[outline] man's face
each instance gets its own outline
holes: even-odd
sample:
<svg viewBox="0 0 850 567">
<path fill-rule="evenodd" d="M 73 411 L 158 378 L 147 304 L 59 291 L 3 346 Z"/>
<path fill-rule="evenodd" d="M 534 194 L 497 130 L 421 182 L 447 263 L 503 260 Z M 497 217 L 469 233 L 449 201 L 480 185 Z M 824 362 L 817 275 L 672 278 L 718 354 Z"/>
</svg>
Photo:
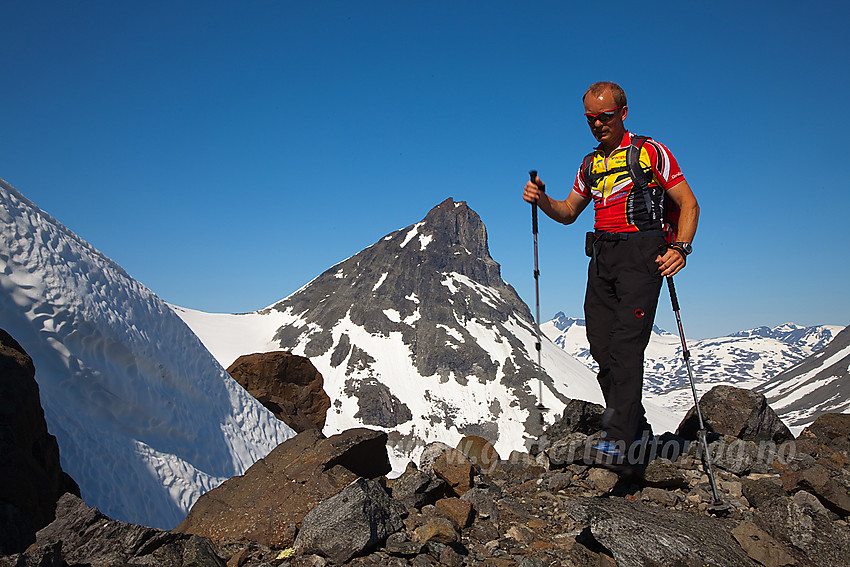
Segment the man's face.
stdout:
<svg viewBox="0 0 850 567">
<path fill-rule="evenodd" d="M 605 89 L 601 95 L 588 94 L 584 99 L 585 115 L 592 133 L 597 140 L 605 146 L 614 148 L 619 145 L 625 133 L 625 128 L 623 122 L 627 114 L 627 107 L 618 108 L 610 89 Z M 605 111 L 613 111 L 613 116 L 604 115 Z"/>
</svg>

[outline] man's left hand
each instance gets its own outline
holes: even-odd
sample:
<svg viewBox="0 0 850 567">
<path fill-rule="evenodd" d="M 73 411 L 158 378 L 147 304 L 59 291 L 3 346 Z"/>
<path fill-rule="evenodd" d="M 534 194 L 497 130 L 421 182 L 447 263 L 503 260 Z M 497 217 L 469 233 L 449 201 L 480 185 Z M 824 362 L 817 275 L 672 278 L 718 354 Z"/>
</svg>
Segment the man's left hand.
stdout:
<svg viewBox="0 0 850 567">
<path fill-rule="evenodd" d="M 673 276 L 685 267 L 686 261 L 682 254 L 674 248 L 669 248 L 663 255 L 659 254 L 656 259 L 660 272 L 663 277 Z"/>
</svg>

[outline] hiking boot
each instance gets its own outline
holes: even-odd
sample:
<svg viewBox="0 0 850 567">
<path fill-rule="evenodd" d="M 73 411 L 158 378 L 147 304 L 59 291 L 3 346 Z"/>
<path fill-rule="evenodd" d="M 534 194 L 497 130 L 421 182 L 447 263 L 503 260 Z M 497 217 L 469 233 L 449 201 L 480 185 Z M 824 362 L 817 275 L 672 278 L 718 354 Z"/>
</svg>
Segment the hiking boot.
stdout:
<svg viewBox="0 0 850 567">
<path fill-rule="evenodd" d="M 631 462 L 627 455 L 622 451 L 619 444 L 608 441 L 600 441 L 591 447 L 589 454 L 590 458 L 590 466 L 596 466 L 601 467 L 616 473 L 622 481 L 628 480 L 634 482 L 641 482 L 646 466 L 645 463 L 637 462 Z"/>
<path fill-rule="evenodd" d="M 591 447 L 589 455 L 592 464 L 603 466 L 610 465 L 619 465 L 623 463 L 625 459 L 625 455 L 618 444 L 607 441 L 600 441 Z"/>
</svg>

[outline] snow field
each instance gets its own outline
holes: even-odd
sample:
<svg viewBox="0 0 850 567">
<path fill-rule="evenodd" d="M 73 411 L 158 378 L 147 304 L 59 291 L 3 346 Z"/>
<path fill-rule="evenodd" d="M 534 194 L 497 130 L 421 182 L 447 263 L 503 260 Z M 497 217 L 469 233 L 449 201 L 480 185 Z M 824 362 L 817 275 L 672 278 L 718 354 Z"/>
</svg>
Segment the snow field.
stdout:
<svg viewBox="0 0 850 567">
<path fill-rule="evenodd" d="M 57 437 L 63 469 L 79 484 L 84 500 L 115 519 L 168 529 L 181 522 L 192 503 L 204 492 L 243 470 L 292 434 L 224 372 L 190 330 L 157 296 L 127 275 L 124 270 L 38 208 L 5 182 L 0 181 L 0 219 L 3 233 L 0 242 L 0 326 L 10 333 L 33 358 L 48 430 Z"/>
</svg>

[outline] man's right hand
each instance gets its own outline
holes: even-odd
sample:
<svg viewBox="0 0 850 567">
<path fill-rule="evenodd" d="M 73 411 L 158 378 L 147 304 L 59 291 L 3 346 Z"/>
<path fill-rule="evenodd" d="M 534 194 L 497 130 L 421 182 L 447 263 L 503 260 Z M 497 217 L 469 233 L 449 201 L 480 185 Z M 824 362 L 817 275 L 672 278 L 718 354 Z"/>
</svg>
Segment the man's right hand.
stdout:
<svg viewBox="0 0 850 567">
<path fill-rule="evenodd" d="M 538 205 L 542 212 L 557 222 L 564 224 L 572 224 L 591 200 L 590 197 L 583 197 L 575 191 L 571 191 L 567 198 L 562 201 L 554 200 L 545 193 L 545 183 L 536 175 L 534 181 L 527 181 L 523 192 L 523 199 L 527 202 Z"/>
<path fill-rule="evenodd" d="M 530 179 L 526 184 L 523 193 L 523 198 L 526 202 L 533 203 L 537 203 L 539 198 L 545 191 L 545 185 L 537 175 L 533 183 Z"/>
</svg>

